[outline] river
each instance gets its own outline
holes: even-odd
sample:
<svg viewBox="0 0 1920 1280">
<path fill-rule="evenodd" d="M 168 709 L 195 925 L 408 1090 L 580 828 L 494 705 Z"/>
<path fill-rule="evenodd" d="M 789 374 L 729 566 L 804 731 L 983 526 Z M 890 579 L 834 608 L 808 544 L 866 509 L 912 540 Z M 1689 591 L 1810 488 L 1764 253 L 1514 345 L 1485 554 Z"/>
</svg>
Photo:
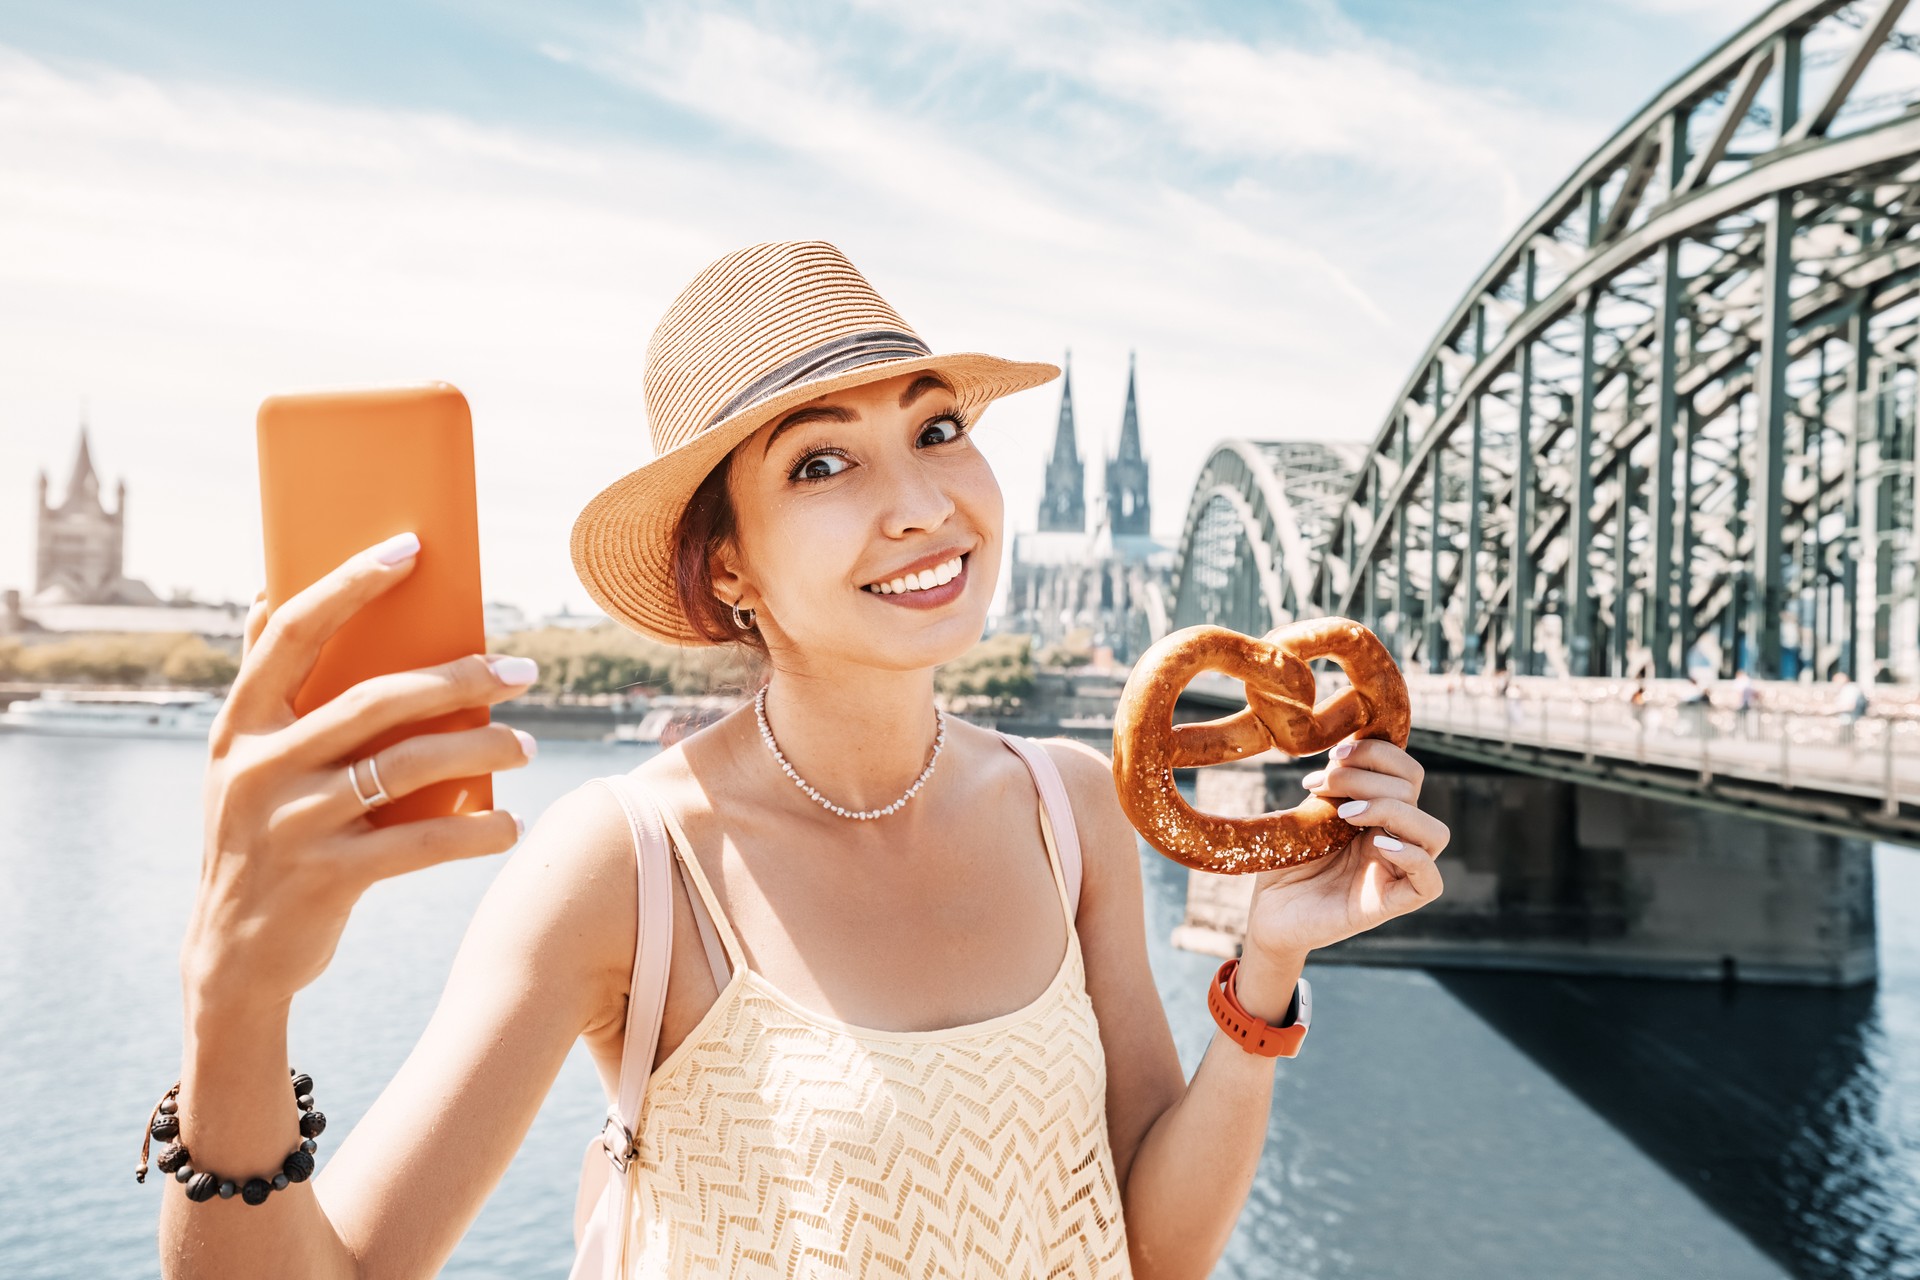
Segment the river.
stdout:
<svg viewBox="0 0 1920 1280">
<path fill-rule="evenodd" d="M 1920 1277 L 1920 853 L 1882 846 L 1875 855 L 1882 971 L 1877 985 L 1841 992 L 1313 964 L 1316 1027 L 1301 1058 L 1281 1063 L 1265 1161 L 1217 1276 L 1306 1278 L 1691 1277 Z M 202 742 L 0 736 L 0 1274 L 18 1279 L 156 1276 L 157 1187 L 132 1180 L 143 1120 L 179 1066 L 177 955 L 198 867 Z M 330 1126 L 320 1159 L 363 1114 L 428 1019 L 466 922 L 501 860 L 447 865 L 377 886 L 358 907 L 328 972 L 295 1002 L 291 1057 L 315 1077 Z M 605 1106 L 585 1051 L 575 1049 L 516 1159 L 442 1274 L 451 1277 L 564 1277 L 571 1254 L 570 1217 L 581 1152 Z M 1184 871 L 1142 846 L 1150 959 L 1189 1072 L 1212 1034 L 1202 995 L 1213 961 L 1166 945 L 1181 912 Z M 548 740 L 533 765 L 496 777 L 496 801 L 531 817 L 586 778 L 634 767 L 638 749 Z"/>
</svg>

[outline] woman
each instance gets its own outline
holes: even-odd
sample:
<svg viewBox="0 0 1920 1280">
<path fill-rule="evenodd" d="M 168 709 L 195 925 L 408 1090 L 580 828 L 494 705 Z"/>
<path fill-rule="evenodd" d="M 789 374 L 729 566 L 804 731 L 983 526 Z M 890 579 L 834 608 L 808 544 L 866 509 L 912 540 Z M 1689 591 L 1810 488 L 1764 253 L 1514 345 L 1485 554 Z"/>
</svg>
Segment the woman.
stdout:
<svg viewBox="0 0 1920 1280">
<path fill-rule="evenodd" d="M 1030 1274 L 1204 1276 L 1220 1254 L 1249 1188 L 1266 1133 L 1275 1062 L 1219 1035 L 1186 1083 L 1148 967 L 1137 846 L 1100 753 L 1069 743 L 1022 744 L 935 712 L 932 672 L 979 640 L 1002 555 L 1000 490 L 969 434 L 987 402 L 1055 376 L 1054 366 L 931 352 L 831 244 L 756 244 L 711 263 L 673 304 L 649 344 L 645 394 L 658 458 L 605 488 L 575 522 L 573 560 L 593 597 L 625 626 L 680 643 L 744 643 L 765 653 L 771 676 L 755 702 L 649 760 L 629 779 L 676 833 L 667 995 L 633 1162 L 639 1188 L 619 1226 L 633 1275 Z M 376 878 L 512 845 L 520 822 L 501 811 L 374 829 L 360 797 L 525 763 L 532 741 L 504 726 L 406 739 L 362 767 L 356 747 L 391 725 L 512 697 L 534 679 L 529 664 L 480 657 L 374 679 L 298 719 L 287 708 L 323 639 L 356 609 L 409 574 L 411 543 L 355 557 L 268 615 L 256 604 L 239 675 L 210 742 L 205 870 L 182 958 L 188 1028 L 176 1126 L 196 1168 L 228 1181 L 269 1175 L 301 1141 L 287 1086 L 286 1024 L 292 996 L 324 969 L 356 896 Z M 583 785 L 543 813 L 481 903 L 423 1039 L 323 1173 L 245 1205 L 166 1189 L 161 1248 L 169 1275 L 429 1276 L 443 1263 L 519 1145 L 571 1045 L 584 1036 L 612 1093 L 638 938 L 634 835 L 613 787 Z M 1391 743 L 1363 741 L 1306 780 L 1318 794 L 1354 798 L 1362 834 L 1341 855 L 1258 877 L 1233 993 L 1250 1016 L 1284 1026 L 1307 953 L 1434 899 L 1446 827 L 1417 808 L 1421 769 Z M 1035 798 L 1058 776 L 1064 802 Z"/>
</svg>

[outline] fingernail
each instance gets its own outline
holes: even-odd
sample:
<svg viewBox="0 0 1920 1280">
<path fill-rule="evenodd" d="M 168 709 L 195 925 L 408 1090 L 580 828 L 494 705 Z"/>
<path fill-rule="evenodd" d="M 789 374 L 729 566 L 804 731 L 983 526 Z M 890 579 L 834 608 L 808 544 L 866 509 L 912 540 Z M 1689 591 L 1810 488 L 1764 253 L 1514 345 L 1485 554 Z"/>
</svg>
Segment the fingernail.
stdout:
<svg viewBox="0 0 1920 1280">
<path fill-rule="evenodd" d="M 1350 818 L 1358 816 L 1368 808 L 1368 802 L 1364 800 L 1351 800 L 1338 806 L 1336 811 L 1341 818 Z"/>
<path fill-rule="evenodd" d="M 525 756 L 529 761 L 536 756 L 538 748 L 536 741 L 532 735 L 515 727 L 512 731 L 521 744 Z"/>
<path fill-rule="evenodd" d="M 532 659 L 521 656 L 503 656 L 488 658 L 488 663 L 498 678 L 505 684 L 530 684 L 536 679 L 538 672 L 537 663 Z"/>
<path fill-rule="evenodd" d="M 387 539 L 371 549 L 373 557 L 382 564 L 391 565 L 400 563 L 416 554 L 420 547 L 420 541 L 415 533 L 408 531 Z"/>
<path fill-rule="evenodd" d="M 1335 745 L 1329 752 L 1330 760 L 1344 760 L 1355 748 L 1357 744 L 1352 739 Z"/>
<path fill-rule="evenodd" d="M 1375 836 L 1375 843 L 1377 847 L 1393 851 L 1398 851 L 1404 849 L 1404 843 L 1397 838 L 1387 835 L 1381 834 Z"/>
<path fill-rule="evenodd" d="M 1327 774 L 1326 770 L 1318 770 L 1305 775 L 1301 780 L 1302 786 L 1306 789 L 1310 790 L 1322 785 L 1326 782 Z"/>
<path fill-rule="evenodd" d="M 516 812 L 511 814 L 516 828 L 516 840 L 524 837 L 525 831 L 525 823 L 523 818 Z"/>
</svg>

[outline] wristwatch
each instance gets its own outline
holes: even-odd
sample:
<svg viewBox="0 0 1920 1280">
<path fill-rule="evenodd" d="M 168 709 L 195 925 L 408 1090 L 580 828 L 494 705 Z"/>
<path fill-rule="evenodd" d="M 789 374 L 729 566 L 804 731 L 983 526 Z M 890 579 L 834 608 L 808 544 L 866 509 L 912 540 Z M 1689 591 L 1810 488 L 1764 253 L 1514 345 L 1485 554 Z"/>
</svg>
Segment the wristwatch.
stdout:
<svg viewBox="0 0 1920 1280">
<path fill-rule="evenodd" d="M 1309 1029 L 1311 1009 L 1311 988 L 1304 976 L 1299 979 L 1292 1001 L 1282 1023 L 1275 1025 L 1253 1016 L 1242 1007 L 1233 989 L 1239 962 L 1238 957 L 1225 961 L 1215 975 L 1208 992 L 1208 1007 L 1215 1021 L 1225 1033 L 1251 1054 L 1272 1057 L 1293 1057 L 1297 1055 Z"/>
</svg>

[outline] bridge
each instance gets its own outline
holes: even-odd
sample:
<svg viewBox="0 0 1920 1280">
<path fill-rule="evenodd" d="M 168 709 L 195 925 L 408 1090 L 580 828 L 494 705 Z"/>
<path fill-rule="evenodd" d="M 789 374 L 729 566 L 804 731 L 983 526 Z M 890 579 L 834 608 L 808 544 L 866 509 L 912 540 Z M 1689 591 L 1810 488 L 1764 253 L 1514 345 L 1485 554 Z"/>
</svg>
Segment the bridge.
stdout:
<svg viewBox="0 0 1920 1280">
<path fill-rule="evenodd" d="M 1482 893 L 1401 933 L 1406 955 L 1539 959 L 1548 934 L 1568 964 L 1698 976 L 1731 967 L 1791 981 L 1853 982 L 1872 975 L 1871 839 L 1919 840 L 1920 541 L 1916 541 L 1916 425 L 1920 415 L 1920 36 L 1905 0 L 1782 0 L 1664 88 L 1572 173 L 1500 248 L 1445 318 L 1364 444 L 1223 440 L 1201 470 L 1183 527 L 1168 626 L 1214 623 L 1255 635 L 1295 619 L 1331 613 L 1366 621 L 1413 679 L 1417 751 L 1453 777 L 1440 800 L 1468 824 L 1456 847 L 1503 840 L 1559 841 L 1535 866 L 1469 867 Z M 1530 831 L 1479 814 L 1508 804 L 1473 780 L 1489 772 L 1529 795 Z M 1681 700 L 1741 672 L 1757 683 L 1759 710 Z M 1857 722 L 1833 710 L 1840 677 L 1869 687 L 1871 712 Z M 1275 807 L 1292 775 L 1266 764 L 1264 787 L 1221 802 Z M 1740 882 L 1717 915 L 1748 915 L 1691 949 L 1678 935 L 1713 933 L 1711 893 Z M 1647 924 L 1691 892 L 1681 916 Z"/>
</svg>

